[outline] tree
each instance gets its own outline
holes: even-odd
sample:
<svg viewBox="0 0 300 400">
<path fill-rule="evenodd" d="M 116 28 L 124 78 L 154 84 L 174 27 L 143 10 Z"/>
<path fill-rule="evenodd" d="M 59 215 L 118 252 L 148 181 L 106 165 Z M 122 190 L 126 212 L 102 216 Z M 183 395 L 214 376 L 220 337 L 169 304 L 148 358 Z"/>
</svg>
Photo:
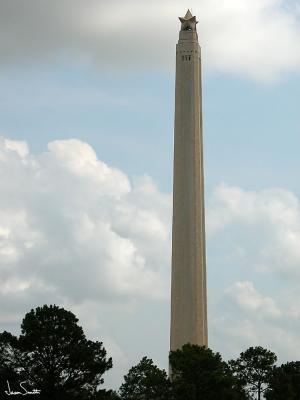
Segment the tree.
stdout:
<svg viewBox="0 0 300 400">
<path fill-rule="evenodd" d="M 168 380 L 166 372 L 155 366 L 152 360 L 145 357 L 138 364 L 130 369 L 127 375 L 124 376 L 124 382 L 121 386 L 119 391 L 122 400 L 170 400 L 170 384 Z"/>
<path fill-rule="evenodd" d="M 16 382 L 22 381 L 22 377 L 19 371 L 13 367 L 14 363 L 14 355 L 15 349 L 17 342 L 17 338 L 8 332 L 4 331 L 5 332 L 0 333 L 0 386 L 3 391 L 8 390 L 8 385 L 14 385 L 11 388 L 16 391 L 17 389 L 14 384 Z M 15 398 L 20 398 L 20 396 L 16 396 Z"/>
<path fill-rule="evenodd" d="M 256 347 L 251 347 L 244 352 L 242 352 L 237 360 L 231 360 L 229 364 L 232 371 L 251 398 L 255 398 L 261 400 L 262 394 L 266 391 L 273 369 L 274 365 L 277 360 L 276 354 L 259 346 L 258 346 Z"/>
<path fill-rule="evenodd" d="M 219 353 L 215 353 L 210 349 L 196 345 L 186 344 L 180 350 L 172 351 L 169 357 L 172 373 L 172 383 L 173 395 L 175 400 L 218 400 L 220 399 L 225 400 L 244 399 L 246 398 L 244 393 L 231 373 L 226 362 L 223 361 Z"/>
<path fill-rule="evenodd" d="M 14 372 L 19 379 L 26 380 L 27 385 L 41 390 L 40 399 L 52 399 L 56 398 L 65 399 L 89 399 L 97 393 L 98 386 L 103 383 L 103 373 L 113 366 L 111 358 L 106 359 L 106 351 L 101 342 L 87 340 L 81 327 L 77 324 L 78 320 L 73 313 L 55 305 L 45 306 L 32 310 L 26 314 L 21 326 L 21 336 L 17 338 L 5 332 L 0 335 L 1 360 L 4 366 Z"/>
<path fill-rule="evenodd" d="M 283 364 L 279 367 L 274 368 L 270 379 L 269 386 L 265 396 L 267 400 L 300 400 L 300 362 L 298 361 L 296 362 L 290 362 Z"/>
<path fill-rule="evenodd" d="M 120 400 L 120 397 L 117 392 L 116 392 L 112 390 L 107 390 L 103 389 L 98 391 L 93 399 L 96 400 Z"/>
</svg>

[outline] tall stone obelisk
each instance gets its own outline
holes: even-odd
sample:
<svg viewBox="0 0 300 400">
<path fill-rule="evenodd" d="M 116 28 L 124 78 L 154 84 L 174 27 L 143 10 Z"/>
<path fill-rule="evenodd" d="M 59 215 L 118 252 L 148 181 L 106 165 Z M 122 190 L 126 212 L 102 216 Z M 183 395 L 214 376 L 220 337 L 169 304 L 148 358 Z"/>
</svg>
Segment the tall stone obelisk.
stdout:
<svg viewBox="0 0 300 400">
<path fill-rule="evenodd" d="M 184 344 L 188 343 L 207 346 L 208 342 L 207 323 L 206 265 L 205 244 L 204 189 L 203 154 L 202 121 L 201 56 L 196 27 L 196 17 L 188 10 L 185 17 L 180 18 L 181 26 L 178 43 L 176 47 L 176 91 L 175 110 L 174 155 L 173 208 L 172 266 L 171 321 L 171 350 L 180 349 Z"/>
</svg>

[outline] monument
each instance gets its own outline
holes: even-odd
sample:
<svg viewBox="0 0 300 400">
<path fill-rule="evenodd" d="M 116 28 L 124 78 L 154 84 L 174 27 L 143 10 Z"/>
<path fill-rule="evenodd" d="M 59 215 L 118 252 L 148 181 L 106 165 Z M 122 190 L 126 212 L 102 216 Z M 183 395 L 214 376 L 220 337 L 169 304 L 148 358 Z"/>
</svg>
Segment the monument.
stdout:
<svg viewBox="0 0 300 400">
<path fill-rule="evenodd" d="M 173 214 L 172 249 L 171 319 L 171 350 L 177 350 L 187 343 L 208 346 L 207 318 L 206 269 L 205 240 L 204 191 L 203 154 L 202 121 L 201 57 L 201 52 L 196 27 L 196 17 L 188 10 L 185 17 L 180 17 L 181 27 L 178 43 L 176 47 L 176 84 L 174 146 Z"/>
</svg>

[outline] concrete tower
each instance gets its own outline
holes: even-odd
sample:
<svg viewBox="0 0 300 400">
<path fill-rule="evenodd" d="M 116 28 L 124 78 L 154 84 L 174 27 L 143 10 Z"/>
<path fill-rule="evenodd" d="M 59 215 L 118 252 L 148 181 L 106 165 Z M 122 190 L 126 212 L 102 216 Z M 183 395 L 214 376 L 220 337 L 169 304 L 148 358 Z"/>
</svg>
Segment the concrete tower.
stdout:
<svg viewBox="0 0 300 400">
<path fill-rule="evenodd" d="M 196 27 L 196 17 L 188 10 L 185 17 L 180 17 L 181 25 L 178 43 L 176 47 L 176 90 L 175 113 L 173 205 L 172 269 L 171 318 L 171 350 L 176 350 L 188 343 L 208 346 L 207 324 L 206 264 L 205 247 L 204 187 L 203 159 L 201 70 L 201 54 Z"/>
</svg>

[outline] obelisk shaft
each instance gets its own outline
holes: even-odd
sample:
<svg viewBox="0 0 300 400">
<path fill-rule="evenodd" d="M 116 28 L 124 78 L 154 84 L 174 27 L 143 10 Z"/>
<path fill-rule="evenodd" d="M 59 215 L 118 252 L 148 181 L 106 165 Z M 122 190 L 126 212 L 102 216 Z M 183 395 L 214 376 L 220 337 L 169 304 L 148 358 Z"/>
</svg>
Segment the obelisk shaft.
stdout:
<svg viewBox="0 0 300 400">
<path fill-rule="evenodd" d="M 186 17 L 180 19 L 182 23 L 182 28 L 176 50 L 176 89 L 175 112 L 173 205 L 172 269 L 171 328 L 171 350 L 176 350 L 188 343 L 208 346 L 207 325 L 206 263 L 205 246 L 204 188 L 203 155 L 202 120 L 201 65 L 201 53 L 196 30 L 196 19 L 188 12 Z"/>
</svg>

